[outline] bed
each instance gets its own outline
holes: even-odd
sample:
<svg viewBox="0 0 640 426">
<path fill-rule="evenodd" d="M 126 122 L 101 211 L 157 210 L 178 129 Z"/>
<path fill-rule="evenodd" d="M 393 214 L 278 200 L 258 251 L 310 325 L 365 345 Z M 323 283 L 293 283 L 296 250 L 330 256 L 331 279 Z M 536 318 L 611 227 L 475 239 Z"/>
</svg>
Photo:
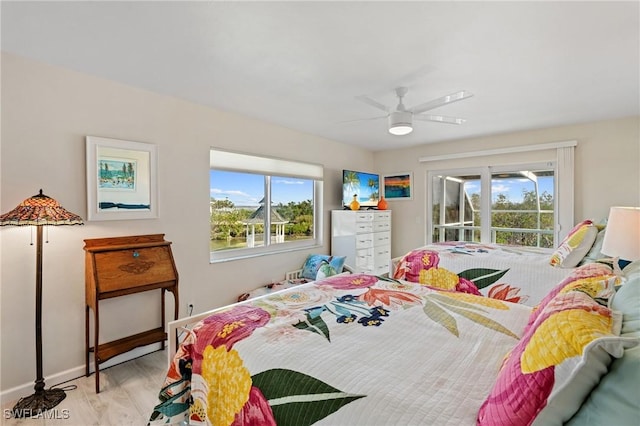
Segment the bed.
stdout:
<svg viewBox="0 0 640 426">
<path fill-rule="evenodd" d="M 412 250 L 401 257 L 392 259 L 392 277 L 399 279 L 404 279 L 415 282 L 430 283 L 440 282 L 439 286 L 450 287 L 455 284 L 459 288 L 466 286 L 467 291 L 489 297 L 532 306 L 537 305 L 551 287 L 569 275 L 574 268 L 551 266 L 550 259 L 554 250 L 542 248 L 468 242 L 446 242 L 431 244 Z"/>
<path fill-rule="evenodd" d="M 170 343 L 175 350 L 149 424 L 322 425 L 494 425 L 561 424 L 584 415 L 589 419 L 575 424 L 596 424 L 603 414 L 609 423 L 623 426 L 640 415 L 636 393 L 622 386 L 617 374 L 630 380 L 628 387 L 640 382 L 640 353 L 634 352 L 640 331 L 640 264 L 623 280 L 604 264 L 589 264 L 571 270 L 565 277 L 554 284 L 536 307 L 459 291 L 442 289 L 390 277 L 355 274 L 335 276 L 290 288 L 171 323 L 169 329 L 182 331 L 181 343 Z M 613 383 L 600 392 L 598 382 L 607 383 L 608 376 Z M 625 283 L 616 294 L 614 286 Z"/>
<path fill-rule="evenodd" d="M 605 230 L 604 226 L 595 225 L 591 220 L 585 220 L 575 225 L 555 249 L 459 241 L 435 243 L 414 249 L 400 257 L 392 259 L 391 275 L 395 278 L 451 289 L 527 305 L 533 307 L 539 304 L 551 287 L 572 273 L 575 268 L 584 264 L 596 262 L 604 257 L 601 251 Z"/>
</svg>

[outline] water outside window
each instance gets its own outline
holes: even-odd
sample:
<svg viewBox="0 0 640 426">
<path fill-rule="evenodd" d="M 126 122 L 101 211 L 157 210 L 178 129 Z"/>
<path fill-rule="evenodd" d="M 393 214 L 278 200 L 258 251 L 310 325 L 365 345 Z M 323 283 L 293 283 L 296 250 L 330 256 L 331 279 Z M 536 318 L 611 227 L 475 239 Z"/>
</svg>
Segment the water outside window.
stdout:
<svg viewBox="0 0 640 426">
<path fill-rule="evenodd" d="M 211 252 L 232 249 L 251 248 L 265 246 L 265 229 L 269 229 L 267 245 L 271 245 L 314 238 L 314 180 L 290 177 L 267 176 L 258 174 L 219 170 L 210 170 L 210 221 L 211 225 L 210 248 Z M 266 204 L 269 195 L 271 200 L 270 208 Z"/>
</svg>

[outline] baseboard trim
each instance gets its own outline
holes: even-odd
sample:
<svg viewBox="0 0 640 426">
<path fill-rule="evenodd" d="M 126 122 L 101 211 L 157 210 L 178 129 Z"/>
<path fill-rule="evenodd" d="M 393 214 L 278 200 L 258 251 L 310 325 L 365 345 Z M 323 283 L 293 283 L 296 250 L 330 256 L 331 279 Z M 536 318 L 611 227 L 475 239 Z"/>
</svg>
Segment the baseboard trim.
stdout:
<svg viewBox="0 0 640 426">
<path fill-rule="evenodd" d="M 101 371 L 112 366 L 123 363 L 159 350 L 162 348 L 160 342 L 142 347 L 136 348 L 124 354 L 119 355 L 99 365 Z M 46 388 L 57 386 L 60 384 L 85 376 L 85 364 L 45 377 Z M 35 380 L 34 376 L 34 381 L 5 390 L 0 391 L 0 402 L 2 406 L 12 401 L 16 401 L 21 398 L 32 394 Z M 94 363 L 90 361 L 90 371 L 92 375 L 95 370 Z"/>
</svg>

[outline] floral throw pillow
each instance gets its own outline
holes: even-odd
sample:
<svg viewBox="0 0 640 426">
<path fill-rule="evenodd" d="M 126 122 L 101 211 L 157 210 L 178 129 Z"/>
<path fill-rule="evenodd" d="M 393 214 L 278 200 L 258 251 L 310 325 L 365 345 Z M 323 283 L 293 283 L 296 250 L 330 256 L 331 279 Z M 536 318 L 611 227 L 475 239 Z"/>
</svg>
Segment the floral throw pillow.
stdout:
<svg viewBox="0 0 640 426">
<path fill-rule="evenodd" d="M 326 261 L 322 261 L 322 262 L 318 269 L 315 280 L 317 281 L 338 274 L 334 267 L 328 262 Z"/>
<path fill-rule="evenodd" d="M 531 327 L 526 330 L 523 336 L 504 362 L 492 391 L 481 407 L 477 419 L 477 425 L 510 425 L 515 426 L 561 424 L 569 419 L 579 408 L 585 398 L 607 371 L 612 356 L 621 358 L 625 348 L 636 346 L 638 342 L 637 338 L 620 337 L 621 315 L 602 305 L 581 289 L 565 287 L 564 291 L 559 292 L 541 309 Z"/>
<path fill-rule="evenodd" d="M 609 306 L 611 299 L 615 293 L 615 286 L 620 283 L 620 278 L 616 276 L 611 267 L 607 265 L 599 263 L 590 263 L 579 267 L 574 270 L 564 279 L 552 289 L 547 294 L 533 310 L 530 316 L 525 331 L 533 326 L 539 315 L 543 312 L 545 307 L 560 293 L 566 293 L 570 291 L 579 291 L 584 292 L 603 305 Z"/>
<path fill-rule="evenodd" d="M 575 267 L 582 260 L 592 247 L 598 234 L 598 230 L 591 220 L 584 220 L 575 226 L 569 233 L 554 252 L 550 259 L 550 265 L 557 267 L 568 268 Z"/>
<path fill-rule="evenodd" d="M 343 269 L 346 257 L 342 256 L 318 255 L 313 254 L 308 256 L 302 268 L 301 277 L 306 278 L 310 280 L 314 280 L 328 276 L 341 273 Z M 326 268 L 325 269 L 320 277 L 318 277 L 318 273 L 321 267 L 328 263 L 335 273 L 333 273 Z"/>
</svg>

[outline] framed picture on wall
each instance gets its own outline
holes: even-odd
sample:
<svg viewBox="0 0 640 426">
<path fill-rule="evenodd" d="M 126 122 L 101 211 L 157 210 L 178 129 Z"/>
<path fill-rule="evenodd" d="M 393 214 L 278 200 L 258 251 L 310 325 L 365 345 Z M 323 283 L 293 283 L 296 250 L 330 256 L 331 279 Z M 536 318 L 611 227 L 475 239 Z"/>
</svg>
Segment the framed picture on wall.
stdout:
<svg viewBox="0 0 640 426">
<path fill-rule="evenodd" d="M 413 197 L 412 176 L 412 172 L 401 172 L 397 173 L 387 174 L 383 175 L 383 186 L 385 199 L 390 200 L 411 200 Z"/>
<path fill-rule="evenodd" d="M 88 221 L 113 220 L 148 219 L 158 217 L 157 194 L 157 146 L 153 144 L 91 136 L 86 136 L 86 142 Z"/>
</svg>

